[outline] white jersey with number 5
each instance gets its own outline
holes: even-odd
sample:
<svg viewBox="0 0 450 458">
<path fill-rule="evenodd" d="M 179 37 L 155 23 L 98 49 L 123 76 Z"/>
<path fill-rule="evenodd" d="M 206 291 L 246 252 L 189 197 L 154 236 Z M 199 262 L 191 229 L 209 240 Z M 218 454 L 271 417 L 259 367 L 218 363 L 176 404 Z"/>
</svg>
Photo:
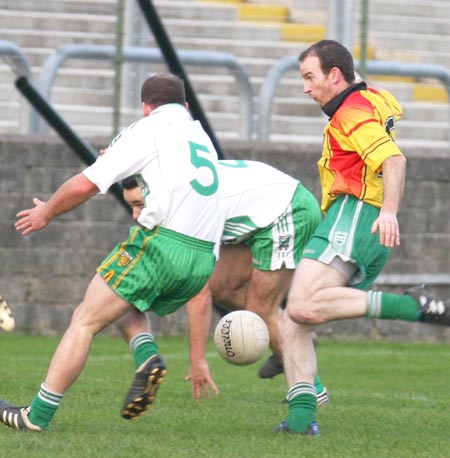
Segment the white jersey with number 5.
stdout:
<svg viewBox="0 0 450 458">
<path fill-rule="evenodd" d="M 193 121 L 188 111 L 181 104 L 167 104 L 157 108 L 148 116 L 131 125 L 115 138 L 104 155 L 83 171 L 84 175 L 98 187 L 101 193 L 106 193 L 112 184 L 132 175 L 137 175 L 145 201 L 145 206 L 140 215 L 138 221 L 141 225 L 149 229 L 159 226 L 196 238 L 214 242 L 218 242 L 219 212 L 219 187 L 217 171 L 217 154 L 211 141 L 198 121 Z"/>
<path fill-rule="evenodd" d="M 231 160 L 220 160 L 218 168 L 221 192 L 220 206 L 225 223 L 220 243 L 237 243 L 249 237 L 256 230 L 267 227 L 275 221 L 288 207 L 300 181 L 267 164 L 255 161 Z"/>
</svg>

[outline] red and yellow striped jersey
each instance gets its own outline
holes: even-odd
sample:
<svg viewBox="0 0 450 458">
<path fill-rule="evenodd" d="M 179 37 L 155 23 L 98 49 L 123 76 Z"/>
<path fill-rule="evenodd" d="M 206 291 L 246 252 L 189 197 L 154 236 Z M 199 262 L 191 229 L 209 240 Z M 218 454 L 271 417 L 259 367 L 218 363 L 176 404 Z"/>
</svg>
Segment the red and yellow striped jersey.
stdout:
<svg viewBox="0 0 450 458">
<path fill-rule="evenodd" d="M 332 116 L 324 131 L 324 139 L 322 156 L 318 163 L 322 187 L 322 210 L 326 211 L 339 194 L 350 194 L 370 204 L 380 208 L 383 200 L 382 164 L 387 157 L 401 155 L 401 151 L 395 143 L 395 130 L 394 123 L 402 116 L 402 110 L 398 102 L 389 92 L 370 88 L 357 90 L 349 94 Z"/>
</svg>

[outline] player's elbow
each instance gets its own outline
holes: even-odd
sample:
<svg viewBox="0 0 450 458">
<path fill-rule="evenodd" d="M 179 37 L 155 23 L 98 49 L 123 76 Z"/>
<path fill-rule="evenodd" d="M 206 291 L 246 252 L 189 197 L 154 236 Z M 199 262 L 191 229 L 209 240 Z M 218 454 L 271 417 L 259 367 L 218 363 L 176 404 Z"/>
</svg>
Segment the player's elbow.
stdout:
<svg viewBox="0 0 450 458">
<path fill-rule="evenodd" d="M 92 196 L 98 193 L 99 189 L 96 184 L 95 184 L 87 178 L 84 174 L 80 173 L 80 174 L 76 176 L 76 180 L 77 192 L 81 195 Z"/>
<path fill-rule="evenodd" d="M 403 154 L 396 154 L 398 155 L 391 156 L 385 159 L 383 163 L 383 168 L 389 165 L 395 166 L 397 168 L 406 168 L 407 159 L 406 158 Z"/>
</svg>

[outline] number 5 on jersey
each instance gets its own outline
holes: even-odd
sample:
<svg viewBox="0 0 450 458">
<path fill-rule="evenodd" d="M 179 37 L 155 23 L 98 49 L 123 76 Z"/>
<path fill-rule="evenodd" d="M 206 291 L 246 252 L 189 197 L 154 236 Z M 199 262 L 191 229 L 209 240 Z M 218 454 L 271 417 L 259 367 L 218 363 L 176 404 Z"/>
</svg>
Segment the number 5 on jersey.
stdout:
<svg viewBox="0 0 450 458">
<path fill-rule="evenodd" d="M 196 179 L 190 182 L 191 186 L 202 196 L 208 196 L 212 195 L 217 191 L 218 187 L 218 177 L 216 169 L 213 163 L 206 157 L 199 155 L 203 153 L 211 154 L 207 147 L 197 144 L 193 142 L 189 142 L 191 157 L 191 161 L 194 166 L 198 169 L 202 168 L 206 168 L 210 170 L 212 176 L 210 181 L 205 180 L 205 183 L 202 183 Z"/>
</svg>

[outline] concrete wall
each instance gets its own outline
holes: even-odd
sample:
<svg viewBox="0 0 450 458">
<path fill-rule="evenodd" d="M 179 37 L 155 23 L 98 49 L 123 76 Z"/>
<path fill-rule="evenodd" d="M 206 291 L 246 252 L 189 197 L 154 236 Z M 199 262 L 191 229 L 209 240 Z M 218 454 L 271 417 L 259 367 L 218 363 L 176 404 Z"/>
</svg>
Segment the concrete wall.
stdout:
<svg viewBox="0 0 450 458">
<path fill-rule="evenodd" d="M 63 181 L 84 168 L 79 158 L 57 139 L 5 137 L 0 141 L 0 290 L 15 313 L 18 331 L 34 333 L 60 333 L 67 327 L 73 309 L 81 300 L 96 267 L 111 249 L 126 237 L 132 220 L 112 195 L 96 196 L 78 209 L 57 219 L 43 231 L 24 237 L 15 231 L 14 224 L 18 210 L 30 207 L 35 196 L 45 200 Z M 400 215 L 402 243 L 393 253 L 384 273 L 389 275 L 422 274 L 450 274 L 450 208 L 448 202 L 450 191 L 450 151 L 415 150 L 404 152 L 408 158 L 408 175 L 403 206 Z M 320 193 L 316 164 L 320 151 L 320 145 L 316 143 L 293 146 L 265 145 L 232 142 L 222 145 L 230 158 L 254 159 L 272 164 L 298 178 L 319 197 Z M 318 329 L 320 334 L 354 338 L 359 337 L 407 339 L 450 342 L 449 329 L 416 324 L 358 319 L 325 325 Z M 183 309 L 175 314 L 162 319 L 152 316 L 155 334 L 180 333 L 186 330 L 185 313 Z M 429 288 L 434 293 L 450 297 L 450 284 L 445 280 Z M 391 291 L 402 291 L 406 285 L 395 282 L 385 288 Z M 113 325 L 106 332 L 116 333 Z M 106 144 L 106 140 L 95 147 Z"/>
</svg>

